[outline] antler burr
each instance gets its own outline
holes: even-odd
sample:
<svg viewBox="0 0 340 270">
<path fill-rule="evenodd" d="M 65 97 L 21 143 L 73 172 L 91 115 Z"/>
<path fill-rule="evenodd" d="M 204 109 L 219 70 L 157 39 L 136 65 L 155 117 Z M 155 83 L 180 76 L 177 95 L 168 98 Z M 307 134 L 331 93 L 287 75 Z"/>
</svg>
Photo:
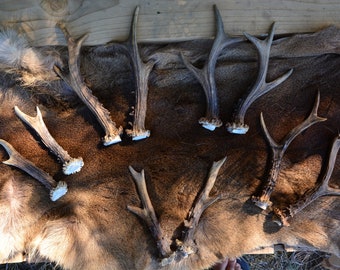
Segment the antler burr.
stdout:
<svg viewBox="0 0 340 270">
<path fill-rule="evenodd" d="M 122 132 L 122 127 L 117 128 L 115 124 L 111 119 L 109 111 L 104 108 L 103 106 L 93 94 L 91 90 L 87 87 L 84 81 L 81 76 L 79 60 L 80 56 L 80 50 L 83 43 L 88 35 L 86 34 L 77 40 L 71 37 L 64 23 L 58 23 L 57 25 L 62 31 L 66 39 L 68 46 L 69 56 L 68 60 L 69 72 L 68 74 L 63 70 L 55 65 L 54 68 L 55 72 L 75 91 L 78 96 L 82 101 L 91 111 L 95 116 L 105 132 L 105 135 L 102 139 L 104 147 L 109 145 L 117 143 L 121 141 L 120 135 Z"/>
<path fill-rule="evenodd" d="M 216 36 L 207 61 L 202 69 L 197 68 L 192 65 L 182 53 L 181 55 L 184 64 L 194 75 L 203 87 L 207 102 L 206 115 L 199 120 L 199 123 L 205 128 L 212 131 L 217 127 L 221 127 L 222 123 L 219 117 L 219 110 L 218 99 L 215 80 L 215 68 L 218 56 L 222 50 L 226 47 L 230 45 L 241 41 L 241 38 L 232 38 L 227 35 L 224 31 L 223 21 L 219 12 L 218 8 L 214 4 L 214 9 L 216 20 Z"/>
<path fill-rule="evenodd" d="M 303 131 L 314 124 L 321 122 L 326 120 L 326 118 L 322 118 L 317 115 L 317 112 L 319 104 L 320 96 L 319 91 L 318 93 L 313 108 L 310 114 L 306 120 L 302 123 L 290 131 L 284 138 L 282 143 L 278 144 L 274 140 L 270 135 L 265 124 L 262 113 L 260 117 L 261 121 L 261 125 L 271 149 L 272 154 L 271 165 L 268 177 L 263 188 L 262 188 L 260 196 L 253 196 L 252 200 L 255 204 L 255 205 L 264 210 L 273 203 L 270 202 L 270 197 L 275 187 L 278 177 L 280 170 L 282 159 L 285 152 L 288 147 L 293 140 L 298 135 Z"/>
<path fill-rule="evenodd" d="M 10 158 L 6 161 L 2 162 L 5 164 L 16 167 L 24 171 L 44 185 L 50 192 L 50 198 L 52 201 L 56 201 L 67 193 L 67 184 L 62 181 L 56 182 L 50 175 L 39 168 L 31 162 L 20 155 L 11 144 L 4 140 L 0 139 L 0 143 L 4 148 L 8 154 Z"/>
<path fill-rule="evenodd" d="M 286 208 L 282 209 L 274 208 L 274 212 L 273 221 L 280 226 L 290 226 L 288 220 L 296 215 L 313 202 L 317 199 L 323 196 L 340 196 L 340 188 L 333 188 L 329 186 L 329 181 L 331 177 L 334 168 L 337 155 L 340 145 L 340 136 L 338 135 L 333 141 L 332 147 L 329 156 L 328 161 L 327 168 L 323 176 L 321 181 L 312 189 L 306 192 L 296 203 L 291 205 Z"/>
<path fill-rule="evenodd" d="M 259 70 L 257 78 L 255 83 L 247 94 L 247 96 L 242 99 L 234 113 L 232 122 L 225 124 L 228 132 L 236 134 L 245 134 L 249 130 L 249 126 L 243 122 L 244 120 L 246 112 L 253 102 L 263 95 L 267 93 L 274 88 L 286 80 L 292 73 L 293 69 L 290 70 L 286 73 L 280 77 L 273 81 L 269 83 L 266 82 L 266 77 L 267 73 L 270 54 L 270 50 L 274 35 L 275 23 L 271 27 L 270 35 L 264 40 L 257 39 L 257 38 L 246 33 L 244 33 L 248 40 L 252 42 L 256 47 L 258 52 L 259 60 Z"/>
<path fill-rule="evenodd" d="M 132 125 L 132 129 L 127 129 L 126 132 L 128 135 L 132 137 L 132 140 L 139 140 L 144 139 L 150 136 L 150 131 L 145 129 L 145 120 L 147 108 L 148 86 L 148 79 L 155 62 L 151 60 L 149 62 L 145 63 L 141 60 L 138 48 L 136 37 L 136 27 L 138 19 L 139 7 L 137 6 L 135 10 L 131 26 L 130 34 L 126 45 L 131 59 L 133 71 L 135 76 L 136 86 L 136 104 L 134 108 L 134 121 Z"/>
</svg>

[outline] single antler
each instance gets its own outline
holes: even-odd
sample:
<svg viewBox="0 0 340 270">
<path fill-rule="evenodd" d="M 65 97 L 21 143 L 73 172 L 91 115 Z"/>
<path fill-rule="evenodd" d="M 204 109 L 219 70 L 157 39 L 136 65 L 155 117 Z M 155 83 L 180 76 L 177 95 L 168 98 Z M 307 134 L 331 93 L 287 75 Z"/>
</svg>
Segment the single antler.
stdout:
<svg viewBox="0 0 340 270">
<path fill-rule="evenodd" d="M 196 68 L 181 54 L 181 56 L 186 67 L 191 71 L 202 86 L 204 90 L 207 102 L 206 115 L 199 120 L 199 123 L 205 128 L 212 131 L 217 127 L 221 127 L 222 123 L 219 117 L 219 109 L 217 93 L 215 79 L 215 68 L 218 56 L 223 49 L 228 46 L 235 43 L 242 41 L 242 38 L 232 38 L 227 35 L 224 31 L 223 21 L 219 12 L 218 8 L 214 5 L 215 16 L 216 20 L 216 36 L 207 61 L 202 69 Z"/>
<path fill-rule="evenodd" d="M 318 93 L 313 108 L 308 118 L 302 123 L 296 127 L 288 133 L 280 144 L 276 143 L 270 135 L 265 124 L 262 113 L 260 117 L 261 121 L 261 125 L 264 132 L 267 140 L 271 148 L 272 154 L 271 166 L 268 177 L 262 190 L 260 196 L 253 196 L 252 200 L 255 204 L 255 205 L 264 210 L 271 205 L 270 197 L 275 187 L 280 170 L 280 168 L 283 156 L 286 150 L 295 137 L 303 131 L 312 125 L 326 120 L 326 118 L 322 118 L 317 115 L 317 112 L 319 104 L 320 96 L 319 91 Z"/>
<path fill-rule="evenodd" d="M 14 108 L 16 114 L 19 118 L 33 129 L 39 136 L 46 147 L 55 155 L 59 158 L 63 165 L 63 173 L 67 175 L 75 173 L 80 171 L 84 164 L 82 157 L 76 158 L 72 158 L 56 141 L 52 136 L 48 130 L 43 120 L 40 110 L 37 105 L 37 113 L 36 117 L 32 117 L 24 113 L 16 106 Z"/>
<path fill-rule="evenodd" d="M 340 147 L 340 134 L 334 140 L 332 146 L 329 156 L 327 168 L 323 176 L 321 181 L 312 189 L 306 192 L 296 203 L 289 206 L 281 210 L 277 208 L 274 208 L 274 212 L 273 221 L 280 226 L 289 226 L 288 220 L 300 212 L 309 205 L 313 202 L 320 197 L 325 196 L 340 196 L 340 188 L 335 188 L 329 187 L 329 181 L 331 177 L 334 168 L 337 155 L 338 151 Z"/>
<path fill-rule="evenodd" d="M 145 63 L 141 60 L 138 48 L 136 37 L 136 27 L 138 19 L 139 9 L 138 5 L 135 10 L 132 22 L 129 37 L 126 46 L 131 59 L 133 70 L 135 76 L 136 82 L 136 104 L 134 108 L 134 121 L 132 125 L 132 129 L 127 129 L 126 132 L 128 135 L 132 137 L 132 140 L 139 140 L 144 139 L 150 136 L 150 131 L 145 129 L 145 120 L 147 108 L 148 84 L 148 79 L 155 62 L 151 60 L 149 62 Z"/>
<path fill-rule="evenodd" d="M 228 132 L 236 134 L 244 134 L 249 130 L 249 126 L 244 123 L 244 120 L 246 112 L 253 102 L 286 80 L 292 73 L 293 69 L 290 70 L 286 73 L 280 77 L 273 81 L 269 83 L 266 82 L 266 77 L 267 73 L 270 54 L 270 50 L 274 35 L 275 23 L 271 27 L 270 35 L 264 40 L 257 39 L 257 38 L 246 33 L 244 33 L 248 40 L 252 42 L 256 47 L 258 52 L 259 58 L 259 70 L 256 82 L 255 83 L 247 94 L 247 96 L 239 102 L 238 106 L 233 116 L 233 119 L 231 123 L 227 123 L 226 125 Z"/>
<path fill-rule="evenodd" d="M 52 201 L 55 201 L 67 193 L 67 184 L 62 181 L 56 182 L 50 175 L 39 168 L 31 162 L 20 155 L 11 144 L 4 140 L 0 139 L 0 143 L 4 148 L 9 156 L 9 160 L 2 162 L 5 164 L 16 167 L 24 171 L 37 180 L 43 184 L 50 192 L 50 197 Z"/>
<path fill-rule="evenodd" d="M 62 31 L 67 41 L 69 54 L 68 64 L 69 68 L 69 72 L 68 74 L 60 68 L 56 66 L 54 68 L 55 72 L 75 91 L 78 96 L 83 102 L 91 111 L 95 116 L 105 131 L 105 135 L 102 139 L 105 146 L 120 142 L 121 140 L 120 135 L 122 132 L 122 128 L 117 128 L 115 124 L 111 119 L 109 111 L 103 107 L 103 106 L 93 94 L 91 90 L 87 87 L 84 81 L 81 76 L 79 62 L 80 54 L 80 50 L 83 43 L 87 37 L 87 34 L 76 40 L 73 38 L 71 36 L 63 23 L 58 23 L 57 25 Z"/>
<path fill-rule="evenodd" d="M 213 163 L 209 173 L 208 179 L 204 188 L 196 199 L 195 203 L 190 210 L 186 219 L 184 222 L 184 234 L 183 239 L 176 239 L 176 243 L 177 247 L 176 251 L 167 258 L 164 258 L 161 263 L 162 267 L 163 266 L 170 264 L 174 261 L 179 261 L 188 257 L 189 255 L 197 252 L 197 247 L 195 242 L 194 235 L 202 214 L 207 208 L 218 200 L 222 197 L 219 195 L 214 197 L 210 197 L 210 192 L 214 185 L 218 174 L 220 169 L 226 160 L 226 156 L 225 158 Z"/>
<path fill-rule="evenodd" d="M 153 236 L 156 241 L 158 249 L 162 258 L 167 256 L 170 252 L 170 245 L 166 241 L 163 236 L 161 228 L 154 209 L 147 191 L 145 179 L 144 170 L 139 173 L 134 170 L 130 165 L 129 170 L 132 175 L 136 185 L 143 207 L 143 208 L 132 206 L 127 206 L 128 210 L 132 212 L 141 218 L 146 224 L 152 233 Z"/>
</svg>

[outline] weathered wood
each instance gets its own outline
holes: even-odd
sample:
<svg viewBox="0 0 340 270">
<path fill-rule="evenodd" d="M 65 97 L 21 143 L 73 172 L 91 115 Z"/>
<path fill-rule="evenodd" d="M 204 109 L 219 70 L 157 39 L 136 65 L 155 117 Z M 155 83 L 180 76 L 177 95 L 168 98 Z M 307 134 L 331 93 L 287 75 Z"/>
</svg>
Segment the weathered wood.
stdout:
<svg viewBox="0 0 340 270">
<path fill-rule="evenodd" d="M 1 0 L 0 5 L 0 24 L 9 27 L 14 27 L 20 31 L 26 33 L 34 46 L 54 45 L 61 44 L 65 45 L 65 41 L 61 32 L 54 27 L 58 21 L 65 21 L 72 35 L 79 36 L 85 33 L 89 33 L 90 37 L 86 40 L 85 45 L 96 45 L 103 44 L 111 40 L 125 40 L 129 32 L 131 18 L 135 5 L 140 5 L 139 25 L 137 31 L 139 41 L 169 41 L 211 37 L 214 33 L 213 3 L 217 5 L 223 18 L 226 32 L 235 35 L 239 35 L 246 31 L 253 34 L 259 34 L 266 33 L 270 25 L 274 21 L 278 22 L 276 33 L 313 32 L 331 24 L 340 26 L 340 2 L 335 0 L 295 0 L 291 1 L 285 0 L 267 0 L 243 1 L 229 0 L 203 1 L 195 0 L 191 1 L 183 0 L 170 1 L 162 0 L 139 1 L 133 0 L 103 0 L 99 1 L 81 0 L 31 0 L 23 1 Z"/>
</svg>

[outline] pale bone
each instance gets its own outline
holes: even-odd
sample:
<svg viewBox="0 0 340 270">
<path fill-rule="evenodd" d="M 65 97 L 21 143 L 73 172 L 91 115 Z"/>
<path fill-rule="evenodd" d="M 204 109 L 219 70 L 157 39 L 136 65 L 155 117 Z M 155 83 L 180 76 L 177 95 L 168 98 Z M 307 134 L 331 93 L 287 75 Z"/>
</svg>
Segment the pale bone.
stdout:
<svg viewBox="0 0 340 270">
<path fill-rule="evenodd" d="M 265 134 L 266 139 L 270 146 L 272 154 L 271 165 L 268 177 L 260 193 L 260 196 L 253 196 L 252 200 L 255 204 L 255 205 L 264 210 L 266 210 L 268 206 L 272 206 L 271 205 L 270 197 L 275 187 L 278 177 L 283 156 L 286 150 L 295 137 L 312 125 L 326 120 L 326 118 L 319 117 L 317 114 L 320 98 L 320 93 L 318 92 L 313 108 L 310 114 L 306 120 L 302 123 L 293 129 L 288 133 L 280 144 L 276 143 L 270 135 L 265 124 L 262 112 L 260 117 L 261 121 L 261 125 L 263 130 Z"/>
<path fill-rule="evenodd" d="M 219 109 L 215 78 L 215 68 L 218 56 L 223 49 L 228 46 L 235 43 L 242 41 L 242 38 L 232 38 L 227 35 L 224 31 L 223 21 L 219 12 L 218 8 L 214 5 L 215 16 L 216 20 L 216 36 L 207 61 L 205 63 L 203 68 L 201 69 L 194 67 L 186 58 L 182 53 L 181 55 L 184 64 L 194 75 L 203 87 L 207 102 L 206 115 L 199 120 L 199 123 L 205 128 L 212 131 L 217 127 L 221 127 L 222 123 L 219 117 Z"/>
<path fill-rule="evenodd" d="M 268 69 L 268 65 L 270 56 L 270 50 L 274 35 L 275 23 L 273 23 L 270 33 L 266 39 L 264 40 L 257 39 L 257 38 L 246 33 L 244 33 L 248 40 L 252 42 L 256 47 L 258 52 L 259 60 L 259 70 L 257 78 L 255 83 L 247 94 L 245 98 L 241 100 L 235 112 L 234 113 L 232 122 L 225 124 L 228 132 L 236 134 L 245 134 L 249 130 L 249 126 L 243 122 L 244 120 L 246 112 L 253 102 L 263 95 L 267 93 L 274 88 L 286 80 L 292 73 L 293 69 L 290 70 L 286 73 L 280 77 L 269 83 L 266 82 L 266 77 Z"/>
<path fill-rule="evenodd" d="M 145 129 L 145 120 L 147 108 L 148 86 L 148 79 L 151 71 L 155 63 L 154 61 L 150 61 L 145 63 L 141 60 L 138 48 L 136 37 L 136 27 L 138 19 L 139 9 L 138 5 L 135 10 L 132 22 L 129 37 L 126 46 L 131 59 L 133 71 L 135 76 L 136 82 L 136 104 L 134 110 L 134 121 L 132 125 L 132 129 L 127 129 L 126 131 L 127 135 L 131 136 L 133 140 L 139 140 L 147 138 L 150 136 L 150 131 Z"/>
<path fill-rule="evenodd" d="M 98 121 L 101 125 L 105 132 L 105 135 L 102 139 L 104 146 L 108 146 L 116 143 L 121 142 L 120 134 L 122 133 L 122 127 L 117 128 L 115 124 L 111 119 L 109 111 L 103 107 L 103 106 L 93 94 L 91 90 L 87 87 L 84 81 L 81 76 L 79 60 L 80 56 L 80 52 L 81 46 L 85 40 L 87 38 L 88 34 L 83 35 L 82 37 L 77 40 L 71 37 L 63 22 L 56 25 L 62 30 L 68 45 L 69 59 L 68 58 L 69 73 L 67 74 L 61 69 L 55 65 L 54 68 L 55 72 L 75 91 L 78 96 L 82 101 L 90 110 L 94 114 Z"/>
<path fill-rule="evenodd" d="M 127 206 L 128 210 L 132 212 L 141 218 L 145 222 L 147 226 L 150 230 L 157 244 L 157 247 L 162 258 L 167 256 L 170 252 L 170 245 L 166 241 L 163 236 L 163 234 L 154 209 L 147 190 L 146 185 L 145 179 L 144 170 L 139 173 L 129 166 L 129 170 L 132 175 L 138 191 L 143 207 L 143 208 L 132 206 Z"/>
<path fill-rule="evenodd" d="M 80 171 L 84 164 L 83 159 L 80 157 L 76 158 L 72 158 L 56 141 L 50 133 L 47 128 L 43 120 L 40 110 L 37 105 L 36 107 L 37 113 L 36 117 L 32 117 L 24 113 L 16 106 L 14 108 L 16 114 L 21 120 L 32 128 L 38 134 L 42 141 L 45 146 L 62 162 L 63 166 L 63 172 L 66 176 Z"/>
<path fill-rule="evenodd" d="M 290 226 L 288 220 L 293 217 L 317 199 L 323 196 L 340 196 L 340 188 L 335 188 L 329 187 L 329 181 L 331 177 L 334 168 L 337 155 L 338 151 L 340 147 L 340 135 L 338 135 L 333 141 L 332 147 L 329 156 L 326 170 L 323 176 L 321 182 L 317 183 L 315 187 L 309 190 L 295 203 L 283 209 L 274 208 L 273 222 L 277 223 L 280 226 Z"/>
<path fill-rule="evenodd" d="M 214 197 L 210 197 L 209 195 L 214 185 L 220 169 L 226 160 L 227 156 L 225 158 L 213 163 L 209 173 L 208 179 L 206 183 L 204 188 L 196 199 L 196 200 L 189 212 L 187 217 L 184 221 L 184 226 L 185 226 L 183 239 L 176 239 L 176 243 L 177 247 L 176 251 L 167 258 L 164 258 L 161 263 L 162 266 L 168 265 L 175 261 L 178 262 L 178 261 L 187 258 L 191 254 L 197 253 L 198 249 L 194 239 L 194 235 L 202 214 L 207 208 L 218 200 L 222 198 L 222 196 L 218 195 Z"/>
<path fill-rule="evenodd" d="M 161 267 L 172 263 L 175 261 L 177 262 L 188 257 L 189 255 L 197 252 L 197 248 L 194 239 L 194 234 L 202 213 L 212 204 L 222 197 L 221 196 L 211 197 L 209 196 L 210 192 L 213 187 L 220 169 L 226 159 L 226 157 L 219 161 L 214 162 L 210 170 L 207 182 L 204 188 L 197 198 L 193 206 L 190 210 L 186 219 L 184 222 L 185 229 L 183 239 L 176 239 L 176 243 L 177 247 L 175 252 L 171 252 L 169 244 L 164 237 L 158 220 L 147 190 L 145 181 L 144 170 L 139 173 L 134 170 L 130 165 L 129 167 L 130 173 L 131 173 L 135 182 L 143 207 L 143 208 L 128 206 L 128 210 L 132 212 L 144 220 L 147 226 L 151 231 L 153 236 L 156 241 L 158 249 L 162 259 L 161 262 Z"/>
<path fill-rule="evenodd" d="M 57 182 L 47 173 L 39 168 L 34 164 L 20 155 L 11 144 L 4 140 L 0 139 L 0 143 L 4 148 L 9 155 L 9 159 L 3 162 L 4 164 L 16 167 L 24 171 L 32 177 L 34 178 L 44 185 L 50 192 L 50 198 L 52 201 L 56 201 L 67 193 L 67 186 L 66 182 L 61 181 Z"/>
</svg>

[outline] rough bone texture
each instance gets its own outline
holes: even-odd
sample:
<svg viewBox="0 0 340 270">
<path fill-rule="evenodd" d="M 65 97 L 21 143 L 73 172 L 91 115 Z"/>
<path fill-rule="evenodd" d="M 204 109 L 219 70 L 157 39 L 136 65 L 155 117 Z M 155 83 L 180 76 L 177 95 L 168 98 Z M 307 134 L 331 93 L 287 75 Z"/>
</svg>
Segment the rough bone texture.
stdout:
<svg viewBox="0 0 340 270">
<path fill-rule="evenodd" d="M 127 210 L 127 205 L 141 206 L 137 191 L 128 170 L 129 165 L 137 171 L 144 169 L 148 192 L 165 238 L 168 243 L 180 238 L 183 222 L 195 199 L 203 187 L 212 163 L 227 155 L 227 161 L 221 168 L 210 196 L 222 195 L 222 199 L 208 207 L 201 216 L 194 235 L 198 251 L 179 263 L 170 264 L 161 269 L 205 269 L 227 256 L 238 256 L 280 243 L 286 246 L 307 249 L 320 249 L 340 256 L 339 197 L 326 197 L 316 200 L 291 220 L 289 228 L 278 228 L 268 221 L 269 215 L 259 212 L 249 199 L 259 189 L 266 174 L 266 162 L 269 152 L 260 128 L 259 115 L 261 111 L 266 115 L 266 123 L 271 135 L 279 140 L 305 118 L 313 104 L 316 93 L 320 91 L 319 115 L 328 119 L 297 136 L 284 157 L 278 182 L 272 196 L 273 205 L 283 208 L 296 201 L 306 191 L 314 186 L 332 140 L 338 134 L 340 119 L 340 94 L 339 87 L 340 71 L 339 42 L 340 30 L 329 28 L 319 33 L 284 37 L 273 41 L 268 78 L 269 82 L 293 67 L 295 71 L 286 82 L 255 102 L 248 110 L 246 121 L 253 126 L 245 136 L 234 136 L 222 128 L 213 133 L 200 128 L 197 119 L 205 112 L 205 98 L 200 86 L 190 72 L 184 67 L 178 52 L 182 51 L 198 66 L 206 61 L 212 40 L 200 40 L 170 44 L 150 44 L 139 47 L 143 62 L 157 55 L 158 62 L 150 76 L 146 124 L 153 134 L 147 141 L 133 142 L 123 139 L 121 143 L 106 149 L 97 142 L 102 130 L 94 117 L 62 81 L 45 81 L 53 75 L 52 69 L 40 70 L 40 81 L 28 88 L 17 83 L 28 78 L 28 71 L 17 67 L 0 70 L 0 138 L 8 141 L 22 154 L 59 181 L 67 179 L 60 171 L 60 167 L 15 116 L 13 109 L 15 104 L 28 114 L 34 115 L 36 105 L 40 107 L 47 126 L 51 127 L 51 135 L 71 152 L 83 157 L 85 165 L 79 174 L 67 176 L 69 192 L 57 202 L 51 202 L 43 186 L 29 178 L 24 173 L 0 163 L 0 262 L 6 262 L 24 253 L 30 261 L 48 260 L 57 262 L 66 269 L 159 269 L 158 249 L 152 235 L 140 219 Z M 135 100 L 129 91 L 134 87 L 128 59 L 114 45 L 82 48 L 81 71 L 86 83 L 119 125 L 127 127 L 129 107 Z M 221 107 L 220 116 L 223 121 L 230 121 L 235 102 L 242 97 L 257 76 L 256 50 L 247 41 L 222 52 L 218 60 L 215 75 Z M 340 166 L 338 158 L 329 185 L 340 185 Z M 67 61 L 67 48 L 57 48 L 61 63 Z M 0 157 L 3 162 L 9 157 L 0 149 Z M 49 54 L 45 47 L 42 54 Z"/>
</svg>

